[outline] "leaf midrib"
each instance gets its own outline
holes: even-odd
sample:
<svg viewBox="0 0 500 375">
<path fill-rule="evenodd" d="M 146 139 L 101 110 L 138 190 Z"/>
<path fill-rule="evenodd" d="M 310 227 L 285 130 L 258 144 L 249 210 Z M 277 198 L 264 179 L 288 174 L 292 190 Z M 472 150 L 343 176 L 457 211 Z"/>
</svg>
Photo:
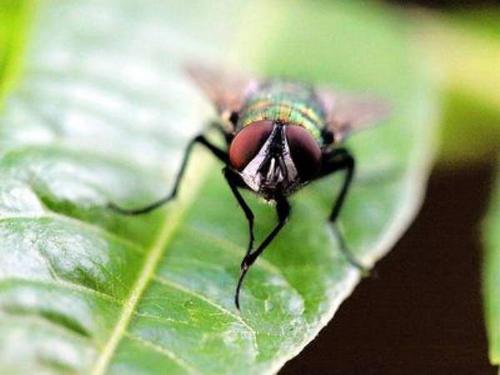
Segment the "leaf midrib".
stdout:
<svg viewBox="0 0 500 375">
<path fill-rule="evenodd" d="M 121 340 L 125 335 L 130 322 L 134 315 L 134 311 L 140 300 L 143 293 L 154 275 L 156 269 L 167 247 L 184 216 L 193 201 L 204 178 L 209 168 L 210 161 L 203 161 L 197 160 L 196 165 L 198 174 L 195 179 L 191 179 L 188 192 L 182 201 L 174 203 L 170 208 L 161 227 L 157 239 L 145 254 L 146 258 L 143 267 L 131 289 L 129 296 L 125 299 L 122 311 L 118 320 L 95 365 L 90 372 L 91 375 L 104 375 Z M 184 180 L 189 179 L 189 170 L 187 175 Z"/>
</svg>

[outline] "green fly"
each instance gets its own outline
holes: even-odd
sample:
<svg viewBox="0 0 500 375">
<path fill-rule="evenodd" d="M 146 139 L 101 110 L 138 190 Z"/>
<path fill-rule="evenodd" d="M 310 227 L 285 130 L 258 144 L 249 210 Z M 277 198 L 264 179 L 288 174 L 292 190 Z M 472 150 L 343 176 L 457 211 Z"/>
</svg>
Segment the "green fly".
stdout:
<svg viewBox="0 0 500 375">
<path fill-rule="evenodd" d="M 226 141 L 226 148 L 222 149 L 210 142 L 203 133 L 193 138 L 188 145 L 172 191 L 165 197 L 147 206 L 136 209 L 125 209 L 110 203 L 112 209 L 122 214 L 131 215 L 145 214 L 175 198 L 194 144 L 201 144 L 224 164 L 223 174 L 248 223 L 249 239 L 246 253 L 241 264 L 241 270 L 235 293 L 235 306 L 240 309 L 239 296 L 243 280 L 250 267 L 269 245 L 288 220 L 291 210 L 287 197 L 310 182 L 343 170 L 344 178 L 328 219 L 339 240 L 343 252 L 350 263 L 363 271 L 363 266 L 352 257 L 335 225 L 353 178 L 355 163 L 353 156 L 342 144 L 343 140 L 353 132 L 373 124 L 388 114 L 388 106 L 383 101 L 368 97 L 344 94 L 294 81 L 281 79 L 258 79 L 240 76 L 197 66 L 189 66 L 186 70 L 189 76 L 214 105 L 219 118 L 213 125 L 222 133 Z M 274 203 L 278 219 L 276 225 L 258 246 L 254 248 L 254 214 L 240 193 L 240 189 L 250 190 L 267 201 Z"/>
</svg>

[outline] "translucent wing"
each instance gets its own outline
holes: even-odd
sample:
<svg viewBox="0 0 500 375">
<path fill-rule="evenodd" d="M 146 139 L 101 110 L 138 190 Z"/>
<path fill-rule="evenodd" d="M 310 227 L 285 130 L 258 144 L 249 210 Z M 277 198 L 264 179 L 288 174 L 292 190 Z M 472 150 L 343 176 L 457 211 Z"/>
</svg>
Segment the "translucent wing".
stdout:
<svg viewBox="0 0 500 375">
<path fill-rule="evenodd" d="M 257 80 L 251 78 L 193 64 L 185 65 L 186 73 L 203 92 L 213 104 L 221 117 L 228 119 L 232 112 L 239 112 L 243 105 L 246 97 L 250 92 L 256 88 L 258 84 Z"/>
<path fill-rule="evenodd" d="M 374 125 L 388 116 L 390 112 L 390 105 L 385 101 L 381 99 L 369 96 L 339 93 L 329 90 L 318 90 L 317 93 L 326 111 L 327 123 L 328 128 L 333 132 L 336 142 L 344 139 L 352 133 Z"/>
</svg>

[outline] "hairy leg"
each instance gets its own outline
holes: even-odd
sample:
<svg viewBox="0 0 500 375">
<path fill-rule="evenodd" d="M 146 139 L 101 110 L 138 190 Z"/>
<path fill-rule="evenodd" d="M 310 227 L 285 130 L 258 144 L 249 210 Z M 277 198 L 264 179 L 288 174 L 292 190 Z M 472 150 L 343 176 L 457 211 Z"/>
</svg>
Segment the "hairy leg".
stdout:
<svg viewBox="0 0 500 375">
<path fill-rule="evenodd" d="M 345 171 L 345 175 L 340 192 L 335 200 L 330 214 L 328 220 L 331 224 L 334 232 L 338 240 L 340 249 L 350 264 L 359 269 L 363 274 L 367 274 L 368 272 L 367 268 L 360 263 L 354 256 L 347 246 L 342 234 L 336 224 L 338 218 L 344 203 L 353 178 L 355 167 L 355 161 L 351 154 L 344 148 L 338 148 L 340 149 L 335 149 L 328 154 L 324 155 L 324 163 L 318 177 L 319 178 L 341 171 Z"/>
</svg>

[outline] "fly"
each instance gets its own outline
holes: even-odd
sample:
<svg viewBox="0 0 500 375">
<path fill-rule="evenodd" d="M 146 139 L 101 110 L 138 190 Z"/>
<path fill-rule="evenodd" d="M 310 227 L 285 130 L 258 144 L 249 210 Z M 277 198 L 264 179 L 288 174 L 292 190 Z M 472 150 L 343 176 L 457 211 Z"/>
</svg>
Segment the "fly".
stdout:
<svg viewBox="0 0 500 375">
<path fill-rule="evenodd" d="M 387 104 L 377 99 L 340 93 L 289 80 L 270 79 L 262 80 L 237 76 L 198 66 L 189 66 L 186 70 L 189 76 L 214 105 L 218 114 L 218 121 L 212 124 L 225 137 L 226 147 L 222 149 L 211 143 L 202 132 L 191 140 L 187 147 L 172 190 L 167 196 L 147 206 L 136 209 L 126 209 L 113 204 L 109 205 L 113 210 L 125 215 L 136 215 L 148 213 L 175 198 L 194 144 L 202 145 L 224 164 L 223 173 L 231 191 L 245 215 L 248 224 L 249 238 L 247 249 L 241 264 L 241 269 L 234 297 L 236 308 L 240 309 L 239 295 L 243 281 L 250 267 L 269 245 L 288 220 L 291 210 L 287 197 L 310 182 L 341 171 L 345 172 L 340 191 L 334 202 L 328 219 L 339 240 L 341 249 L 349 262 L 360 270 L 365 269 L 351 254 L 335 225 L 353 178 L 356 160 L 342 144 L 343 140 L 353 132 L 367 127 L 384 118 L 388 112 Z M 240 193 L 240 189 L 250 190 L 275 205 L 277 224 L 258 246 L 254 248 L 254 214 Z"/>
</svg>

